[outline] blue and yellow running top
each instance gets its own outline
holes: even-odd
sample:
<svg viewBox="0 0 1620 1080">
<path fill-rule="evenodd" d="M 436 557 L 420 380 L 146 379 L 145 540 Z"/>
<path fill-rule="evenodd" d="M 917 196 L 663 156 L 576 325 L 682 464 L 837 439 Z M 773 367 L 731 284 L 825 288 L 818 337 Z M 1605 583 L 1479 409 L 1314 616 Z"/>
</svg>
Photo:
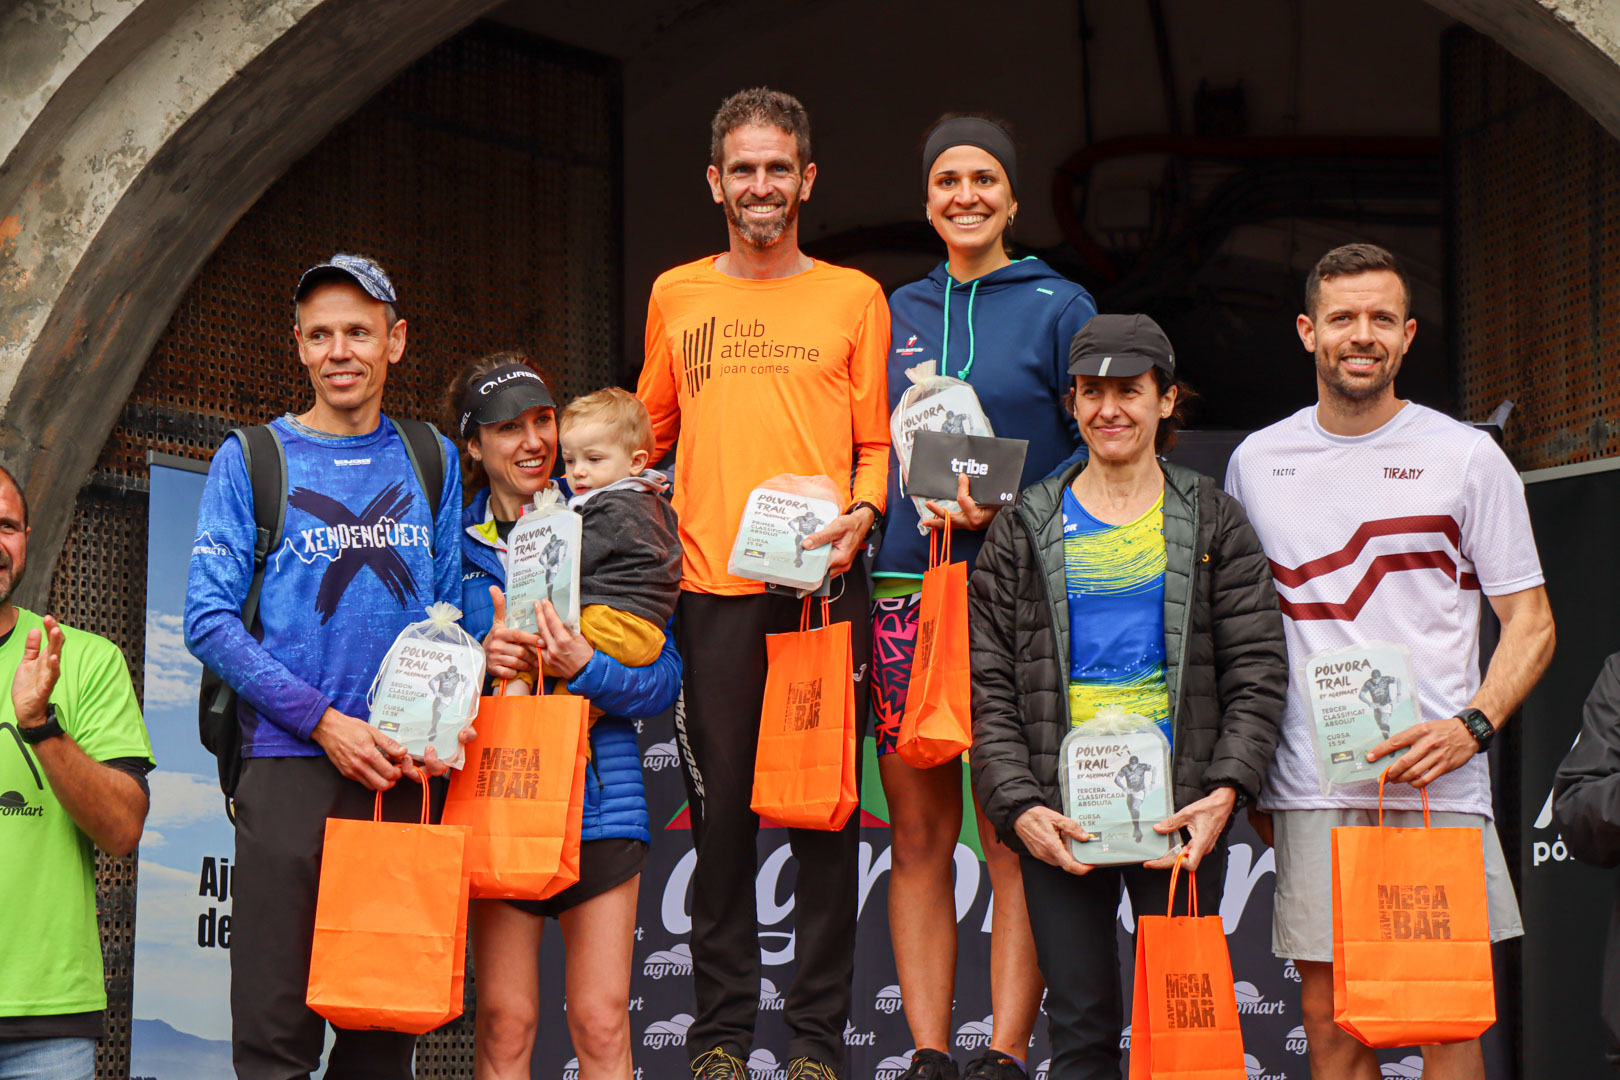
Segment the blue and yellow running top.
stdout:
<svg viewBox="0 0 1620 1080">
<path fill-rule="evenodd" d="M 1166 563 L 1162 495 L 1143 516 L 1125 525 L 1109 525 L 1090 516 L 1068 488 L 1063 494 L 1064 554 L 1070 627 L 1069 707 L 1072 724 L 1086 724 L 1104 705 L 1116 705 L 1158 723 L 1168 740 L 1172 738 L 1165 668 L 1164 588 Z"/>
</svg>

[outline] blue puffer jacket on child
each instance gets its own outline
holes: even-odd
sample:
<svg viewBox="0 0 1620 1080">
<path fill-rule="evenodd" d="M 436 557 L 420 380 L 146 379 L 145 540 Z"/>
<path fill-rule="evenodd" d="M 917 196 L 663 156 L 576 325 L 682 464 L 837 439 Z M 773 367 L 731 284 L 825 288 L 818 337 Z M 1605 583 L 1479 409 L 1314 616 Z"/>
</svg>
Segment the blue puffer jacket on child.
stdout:
<svg viewBox="0 0 1620 1080">
<path fill-rule="evenodd" d="M 629 668 L 600 651 L 568 682 L 569 692 L 588 699 L 606 713 L 591 728 L 592 755 L 588 767 L 581 840 L 624 838 L 650 842 L 650 829 L 635 722 L 627 717 L 655 716 L 671 706 L 678 695 L 683 667 L 669 631 L 660 657 L 644 668 Z M 488 592 L 490 585 L 505 587 L 504 548 L 488 509 L 488 489 L 480 490 L 463 513 L 461 538 L 462 552 L 463 627 L 481 641 L 493 624 L 493 602 Z"/>
</svg>

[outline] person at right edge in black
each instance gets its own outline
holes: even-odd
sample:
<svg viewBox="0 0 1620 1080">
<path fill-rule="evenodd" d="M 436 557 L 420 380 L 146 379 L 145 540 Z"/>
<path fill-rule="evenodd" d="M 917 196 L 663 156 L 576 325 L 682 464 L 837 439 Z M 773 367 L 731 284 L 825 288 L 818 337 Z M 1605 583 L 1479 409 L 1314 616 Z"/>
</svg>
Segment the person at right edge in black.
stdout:
<svg viewBox="0 0 1620 1080">
<path fill-rule="evenodd" d="M 996 516 L 969 582 L 973 731 L 971 770 L 976 798 L 1004 844 L 1018 851 L 1039 969 L 1047 984 L 1052 1080 L 1119 1080 L 1123 1008 L 1114 924 L 1122 883 L 1137 915 L 1164 914 L 1173 855 L 1142 865 L 1095 867 L 1075 860 L 1067 841 L 1088 839 L 1080 824 L 1061 813 L 1057 751 L 1070 726 L 1088 723 L 1097 705 L 1127 693 L 1140 714 L 1170 729 L 1175 810 L 1155 830 L 1182 835 L 1186 867 L 1196 869 L 1200 909 L 1218 912 L 1223 889 L 1228 833 L 1234 809 L 1257 795 L 1275 750 L 1288 677 L 1284 631 L 1267 559 L 1239 503 L 1210 478 L 1158 458 L 1172 443 L 1186 389 L 1177 379 L 1170 341 L 1152 320 L 1142 315 L 1097 315 L 1071 341 L 1069 370 L 1074 387 L 1066 403 L 1089 449 L 1089 459 L 1024 490 L 1014 511 Z M 1086 556 L 1125 541 L 1142 547 L 1128 578 Z M 1123 668 L 1133 671 L 1128 687 L 1106 676 Z M 1187 903 L 1185 882 L 1178 886 L 1177 908 Z M 1123 592 L 1133 597 L 1129 611 L 1118 603 Z"/>
<path fill-rule="evenodd" d="M 1581 728 L 1577 741 L 1560 764 L 1554 784 L 1553 809 L 1559 832 L 1571 855 L 1580 861 L 1608 870 L 1620 865 L 1620 652 L 1608 657 L 1585 703 Z M 1612 1069 L 1620 1070 L 1620 894 L 1611 915 L 1604 969 L 1600 1009 L 1605 1029 L 1606 1058 Z"/>
</svg>

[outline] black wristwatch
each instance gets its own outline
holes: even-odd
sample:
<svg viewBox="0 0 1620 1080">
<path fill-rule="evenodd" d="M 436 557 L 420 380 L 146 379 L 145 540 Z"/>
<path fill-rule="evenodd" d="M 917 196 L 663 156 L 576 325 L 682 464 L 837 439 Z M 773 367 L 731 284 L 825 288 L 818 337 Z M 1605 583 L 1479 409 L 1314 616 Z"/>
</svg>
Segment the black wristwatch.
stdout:
<svg viewBox="0 0 1620 1080">
<path fill-rule="evenodd" d="M 36 745 L 52 738 L 65 734 L 64 729 L 60 726 L 53 703 L 47 703 L 46 712 L 46 719 L 44 723 L 30 727 L 24 727 L 19 724 L 18 731 L 23 741 L 29 745 Z"/>
<path fill-rule="evenodd" d="M 1487 750 L 1495 734 L 1495 729 L 1485 714 L 1478 709 L 1469 707 L 1460 711 L 1457 715 L 1478 744 L 1478 752 L 1482 753 Z"/>
<path fill-rule="evenodd" d="M 868 501 L 862 500 L 850 505 L 844 512 L 846 515 L 851 514 L 860 509 L 864 508 L 872 511 L 874 518 L 874 525 L 882 518 L 882 514 L 875 505 Z"/>
</svg>

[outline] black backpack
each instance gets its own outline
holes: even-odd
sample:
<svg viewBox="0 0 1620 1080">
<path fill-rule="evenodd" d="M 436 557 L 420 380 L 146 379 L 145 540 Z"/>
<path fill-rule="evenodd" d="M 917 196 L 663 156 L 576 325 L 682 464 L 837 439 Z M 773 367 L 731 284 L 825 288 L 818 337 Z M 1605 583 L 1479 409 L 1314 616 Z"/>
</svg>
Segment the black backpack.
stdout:
<svg viewBox="0 0 1620 1080">
<path fill-rule="evenodd" d="M 258 604 L 268 555 L 280 542 L 285 522 L 288 493 L 285 451 L 271 424 L 232 430 L 231 434 L 238 438 L 251 486 L 256 530 L 252 579 L 240 613 L 244 627 L 257 637 Z M 232 802 L 242 770 L 241 731 L 237 716 L 237 693 L 223 678 L 204 665 L 199 696 L 199 732 L 201 744 L 216 757 L 221 790 L 225 796 L 227 816 L 234 821 Z M 398 419 L 392 420 L 430 507 L 436 507 L 443 487 L 447 461 L 438 431 L 430 422 Z"/>
</svg>

